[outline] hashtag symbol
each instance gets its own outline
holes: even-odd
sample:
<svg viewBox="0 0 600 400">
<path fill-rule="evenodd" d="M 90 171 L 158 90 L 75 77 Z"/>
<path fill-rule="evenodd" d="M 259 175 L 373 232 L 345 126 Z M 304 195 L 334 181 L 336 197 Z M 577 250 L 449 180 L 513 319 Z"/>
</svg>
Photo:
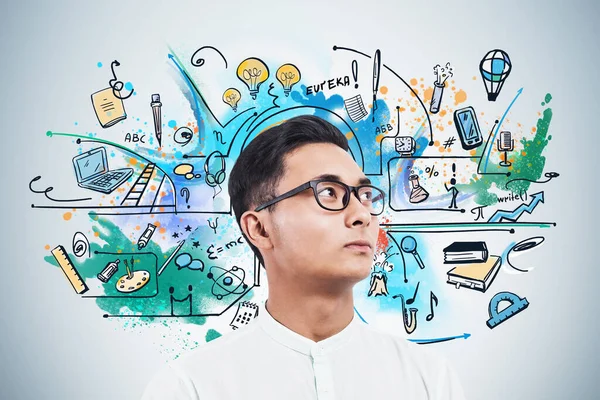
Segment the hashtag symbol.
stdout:
<svg viewBox="0 0 600 400">
<path fill-rule="evenodd" d="M 450 147 L 454 144 L 455 140 L 455 137 L 453 136 L 448 139 L 448 140 L 443 143 L 444 144 L 444 148 L 446 149 Z"/>
</svg>

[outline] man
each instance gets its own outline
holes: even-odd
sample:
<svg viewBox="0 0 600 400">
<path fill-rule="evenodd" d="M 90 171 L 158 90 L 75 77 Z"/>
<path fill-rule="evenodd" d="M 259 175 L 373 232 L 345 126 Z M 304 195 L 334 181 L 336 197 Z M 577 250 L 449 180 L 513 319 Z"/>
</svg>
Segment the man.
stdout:
<svg viewBox="0 0 600 400">
<path fill-rule="evenodd" d="M 240 155 L 229 177 L 229 192 L 236 218 L 246 240 L 265 268 L 268 284 L 268 299 L 255 320 L 247 326 L 207 343 L 200 348 L 169 364 L 146 389 L 144 399 L 263 399 L 463 399 L 462 390 L 454 373 L 445 361 L 400 337 L 381 332 L 360 321 L 354 313 L 352 286 L 370 275 L 379 229 L 378 215 L 382 212 L 385 197 L 382 191 L 372 185 L 350 155 L 346 137 L 329 122 L 313 116 L 298 116 L 267 130 L 256 137 Z"/>
<path fill-rule="evenodd" d="M 457 209 L 457 203 L 456 201 L 459 190 L 455 187 L 456 183 L 456 179 L 452 178 L 450 181 L 451 185 L 449 188 L 446 182 L 444 182 L 444 185 L 447 191 L 448 192 L 452 191 L 452 197 L 450 206 L 447 208 L 452 208 Z"/>
</svg>

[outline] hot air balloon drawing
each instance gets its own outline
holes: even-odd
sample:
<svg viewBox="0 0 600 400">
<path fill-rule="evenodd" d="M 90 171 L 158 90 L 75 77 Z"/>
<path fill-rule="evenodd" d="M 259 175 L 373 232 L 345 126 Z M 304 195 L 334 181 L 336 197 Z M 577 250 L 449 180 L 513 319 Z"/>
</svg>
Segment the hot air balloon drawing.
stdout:
<svg viewBox="0 0 600 400">
<path fill-rule="evenodd" d="M 484 83 L 488 96 L 488 101 L 495 101 L 500 92 L 503 85 L 511 70 L 511 62 L 508 55 L 505 51 L 498 49 L 490 50 L 481 61 L 479 67 Z"/>
</svg>

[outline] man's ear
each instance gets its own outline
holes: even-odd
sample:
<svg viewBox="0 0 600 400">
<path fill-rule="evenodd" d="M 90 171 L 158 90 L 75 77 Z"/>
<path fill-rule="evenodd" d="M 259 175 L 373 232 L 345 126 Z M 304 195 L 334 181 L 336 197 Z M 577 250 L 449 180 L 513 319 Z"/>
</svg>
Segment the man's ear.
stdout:
<svg viewBox="0 0 600 400">
<path fill-rule="evenodd" d="M 254 211 L 247 211 L 242 214 L 240 221 L 241 228 L 247 239 L 257 248 L 266 250 L 272 248 L 273 244 L 266 228 L 266 216 Z"/>
</svg>

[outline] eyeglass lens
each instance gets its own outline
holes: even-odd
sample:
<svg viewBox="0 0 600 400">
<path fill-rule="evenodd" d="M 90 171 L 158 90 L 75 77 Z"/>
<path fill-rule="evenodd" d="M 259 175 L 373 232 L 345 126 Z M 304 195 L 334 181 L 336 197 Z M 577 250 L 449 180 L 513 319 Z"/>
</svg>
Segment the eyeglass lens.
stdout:
<svg viewBox="0 0 600 400">
<path fill-rule="evenodd" d="M 317 200 L 322 207 L 331 210 L 336 211 L 344 209 L 349 202 L 349 196 L 351 193 L 346 187 L 336 182 L 318 182 L 316 193 Z M 376 188 L 368 186 L 364 186 L 358 190 L 359 198 L 362 204 L 369 209 L 370 214 L 377 215 L 383 211 L 384 203 L 384 196 L 383 192 Z"/>
</svg>

